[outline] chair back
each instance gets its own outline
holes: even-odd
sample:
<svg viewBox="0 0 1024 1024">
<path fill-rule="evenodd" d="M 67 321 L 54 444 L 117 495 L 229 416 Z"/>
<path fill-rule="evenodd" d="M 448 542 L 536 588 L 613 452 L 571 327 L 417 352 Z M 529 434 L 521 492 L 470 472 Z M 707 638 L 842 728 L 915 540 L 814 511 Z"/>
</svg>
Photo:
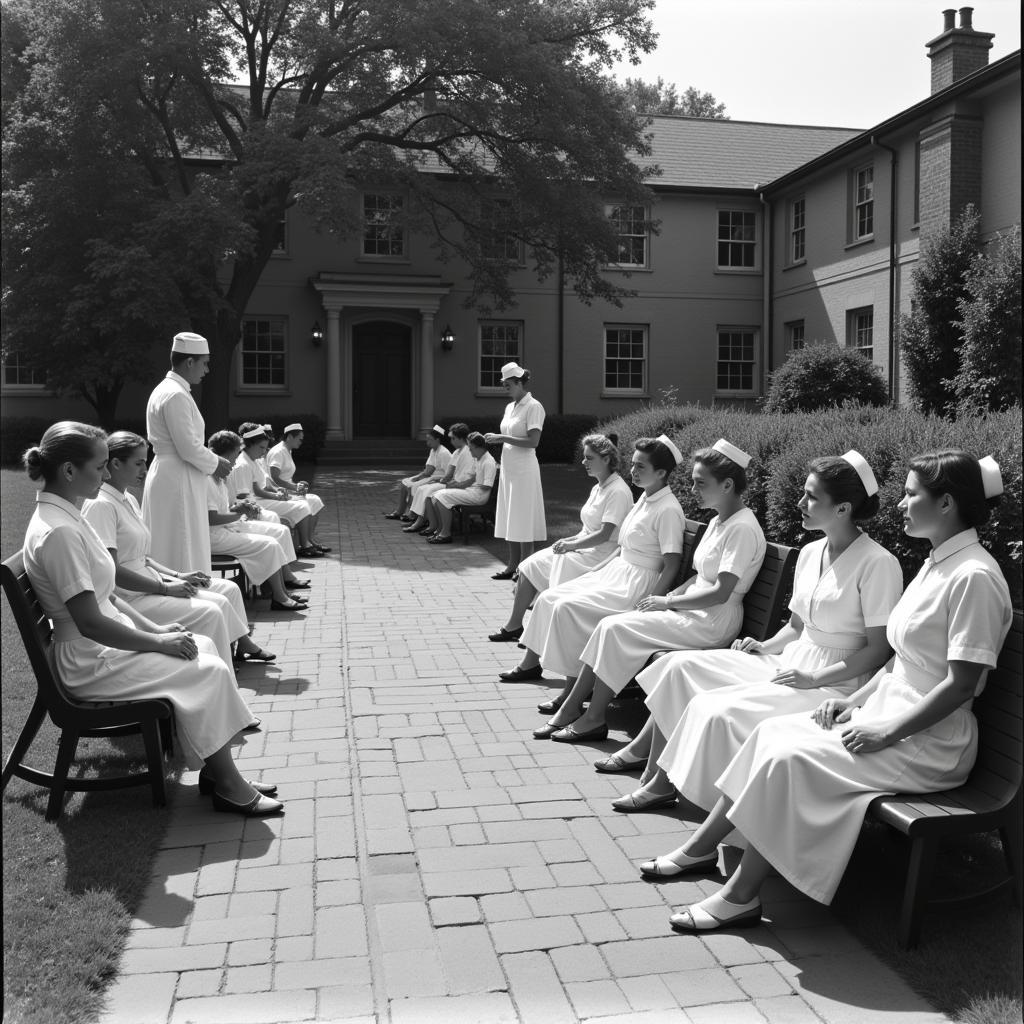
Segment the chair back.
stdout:
<svg viewBox="0 0 1024 1024">
<path fill-rule="evenodd" d="M 798 549 L 768 541 L 765 557 L 761 568 L 750 589 L 743 598 L 744 618 L 739 635 L 764 640 L 773 635 L 781 626 L 791 593 L 793 577 L 798 553 Z"/>
<path fill-rule="evenodd" d="M 706 524 L 687 518 L 686 517 L 684 529 L 682 558 L 680 564 L 680 568 L 675 586 L 679 586 L 693 574 L 693 559 L 695 551 L 706 530 Z"/>
<path fill-rule="evenodd" d="M 0 582 L 17 624 L 22 641 L 38 683 L 39 691 L 44 698 L 51 713 L 62 700 L 61 688 L 54 673 L 50 656 L 52 644 L 52 626 L 39 601 L 25 570 L 23 555 L 20 550 L 0 564 Z"/>
</svg>

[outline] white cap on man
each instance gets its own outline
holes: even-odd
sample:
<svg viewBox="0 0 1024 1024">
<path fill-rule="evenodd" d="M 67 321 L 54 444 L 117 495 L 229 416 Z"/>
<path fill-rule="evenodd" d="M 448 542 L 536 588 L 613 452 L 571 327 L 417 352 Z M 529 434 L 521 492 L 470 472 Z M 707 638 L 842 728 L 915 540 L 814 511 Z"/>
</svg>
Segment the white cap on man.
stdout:
<svg viewBox="0 0 1024 1024">
<path fill-rule="evenodd" d="M 180 332 L 174 336 L 172 344 L 172 352 L 192 356 L 209 355 L 209 348 L 207 339 L 200 335 L 190 332 Z"/>
</svg>

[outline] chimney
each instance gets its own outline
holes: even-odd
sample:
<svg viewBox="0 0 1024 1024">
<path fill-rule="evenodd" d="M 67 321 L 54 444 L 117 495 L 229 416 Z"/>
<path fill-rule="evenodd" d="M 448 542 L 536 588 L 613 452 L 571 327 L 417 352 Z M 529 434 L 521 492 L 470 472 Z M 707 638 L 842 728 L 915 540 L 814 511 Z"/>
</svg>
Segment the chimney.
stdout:
<svg viewBox="0 0 1024 1024">
<path fill-rule="evenodd" d="M 955 26 L 956 10 L 948 9 L 943 11 L 944 24 L 942 33 L 927 44 L 928 56 L 931 61 L 931 93 L 934 94 L 950 86 L 960 79 L 986 66 L 989 59 L 988 52 L 992 47 L 993 33 L 976 32 L 972 24 L 973 7 L 964 7 L 959 10 L 960 22 L 959 28 Z"/>
</svg>

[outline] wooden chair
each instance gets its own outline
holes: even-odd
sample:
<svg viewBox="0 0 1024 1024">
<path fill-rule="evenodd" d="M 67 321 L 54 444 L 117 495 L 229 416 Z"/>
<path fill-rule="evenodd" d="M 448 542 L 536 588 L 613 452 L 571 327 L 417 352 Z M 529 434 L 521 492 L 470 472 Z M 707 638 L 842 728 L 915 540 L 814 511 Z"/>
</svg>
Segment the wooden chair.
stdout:
<svg viewBox="0 0 1024 1024">
<path fill-rule="evenodd" d="M 247 576 L 242 566 L 235 556 L 223 554 L 213 554 L 211 560 L 211 571 L 219 574 L 223 579 L 230 575 L 232 579 L 239 587 L 245 600 L 254 600 L 258 598 L 259 594 L 258 588 L 253 585 Z"/>
<path fill-rule="evenodd" d="M 154 806 L 166 805 L 166 792 L 163 765 L 164 757 L 171 752 L 172 708 L 168 701 L 158 699 L 105 703 L 79 701 L 70 696 L 52 668 L 52 628 L 24 570 L 23 556 L 20 552 L 0 564 L 0 581 L 14 616 L 37 683 L 35 700 L 15 745 L 3 768 L 0 790 L 4 789 L 13 775 L 50 790 L 46 814 L 46 821 L 56 821 L 62 813 L 65 792 L 97 791 L 149 784 L 152 788 Z M 147 771 L 130 775 L 92 779 L 67 779 L 80 736 L 109 736 L 142 733 L 147 759 Z M 61 733 L 56 761 L 52 775 L 22 763 L 47 713 Z"/>
<path fill-rule="evenodd" d="M 481 529 L 485 530 L 488 523 L 495 523 L 500 469 L 500 463 L 496 470 L 493 483 L 486 503 L 478 506 L 463 506 L 459 505 L 453 507 L 453 535 L 460 532 L 464 544 L 468 542 L 472 526 L 473 517 L 479 517 Z"/>
<path fill-rule="evenodd" d="M 1024 729 L 1022 710 L 1022 612 L 1017 610 L 996 667 L 989 675 L 984 689 L 972 706 L 979 728 L 977 760 L 964 786 L 934 794 L 900 794 L 877 797 L 870 805 L 868 814 L 910 837 L 911 848 L 898 934 L 900 944 L 910 949 L 918 944 L 924 911 L 929 906 L 952 906 L 972 902 L 1009 884 L 1017 907 L 1022 904 L 1022 736 Z M 998 830 L 1008 871 L 1008 877 L 989 890 L 955 898 L 928 901 L 927 891 L 940 841 L 945 837 L 992 831 Z"/>
</svg>

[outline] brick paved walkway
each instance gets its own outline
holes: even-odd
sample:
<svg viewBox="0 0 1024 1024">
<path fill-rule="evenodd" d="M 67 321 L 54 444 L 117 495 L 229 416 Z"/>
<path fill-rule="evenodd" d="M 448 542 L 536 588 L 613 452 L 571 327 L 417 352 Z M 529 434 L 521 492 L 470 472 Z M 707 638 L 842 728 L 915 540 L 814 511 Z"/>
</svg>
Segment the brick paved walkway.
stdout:
<svg viewBox="0 0 1024 1024">
<path fill-rule="evenodd" d="M 841 927 L 829 913 L 776 880 L 766 902 L 767 925 L 754 931 L 698 937 L 673 935 L 666 924 L 670 909 L 716 889 L 718 880 L 642 883 L 635 863 L 681 843 L 684 827 L 674 813 L 616 816 L 608 805 L 635 777 L 600 776 L 591 768 L 596 749 L 533 741 L 537 704 L 554 684 L 499 685 L 495 672 L 515 662 L 515 648 L 489 644 L 485 634 L 505 620 L 512 586 L 489 580 L 496 560 L 479 546 L 430 547 L 381 517 L 399 473 L 352 470 L 318 475 L 317 489 L 328 501 L 322 536 L 335 552 L 314 567 L 311 612 L 289 621 L 255 612 L 259 641 L 280 654 L 274 666 L 243 668 L 241 682 L 264 730 L 244 740 L 237 754 L 247 773 L 277 782 L 288 811 L 281 820 L 249 821 L 211 813 L 189 774 L 172 799 L 169 829 L 109 998 L 104 1024 L 256 1024 L 314 1020 L 370 1024 L 560 1024 L 587 1019 L 609 1024 L 802 1022 L 919 1024 L 943 1020 Z M 614 728 L 607 752 L 626 736 Z"/>
</svg>

